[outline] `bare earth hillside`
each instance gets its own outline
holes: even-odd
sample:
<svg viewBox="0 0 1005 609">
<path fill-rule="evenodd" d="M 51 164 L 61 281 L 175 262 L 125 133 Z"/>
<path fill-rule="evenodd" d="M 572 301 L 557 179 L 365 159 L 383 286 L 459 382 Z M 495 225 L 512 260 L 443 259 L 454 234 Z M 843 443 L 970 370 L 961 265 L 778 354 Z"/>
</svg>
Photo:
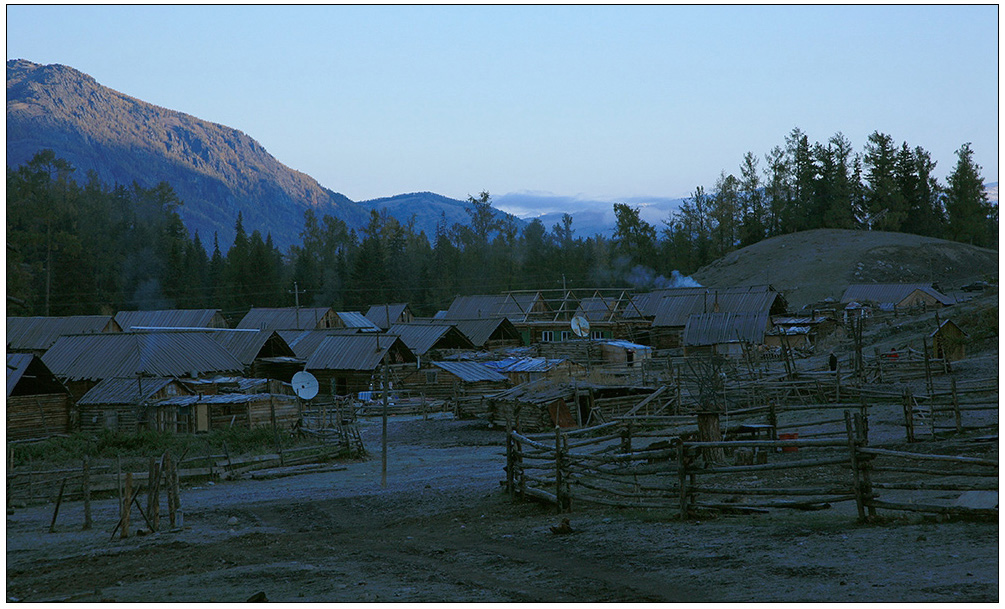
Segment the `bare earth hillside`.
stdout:
<svg viewBox="0 0 1005 609">
<path fill-rule="evenodd" d="M 957 242 L 902 233 L 832 229 L 820 229 L 774 237 L 731 253 L 696 272 L 692 277 L 703 285 L 713 287 L 735 285 L 770 284 L 784 293 L 792 310 L 797 310 L 804 305 L 827 298 L 838 299 L 850 283 L 908 283 L 935 282 L 947 291 L 979 279 L 998 279 L 998 252 Z"/>
</svg>

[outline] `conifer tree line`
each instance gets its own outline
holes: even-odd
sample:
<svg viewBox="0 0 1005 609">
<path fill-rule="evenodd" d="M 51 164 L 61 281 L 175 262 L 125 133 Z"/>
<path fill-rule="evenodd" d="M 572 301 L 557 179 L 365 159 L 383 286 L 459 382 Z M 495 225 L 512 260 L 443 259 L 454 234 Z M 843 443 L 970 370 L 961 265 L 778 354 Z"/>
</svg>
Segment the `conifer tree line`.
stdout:
<svg viewBox="0 0 1005 609">
<path fill-rule="evenodd" d="M 688 274 L 731 251 L 777 235 L 819 227 L 901 231 L 997 248 L 997 207 L 989 202 L 969 143 L 957 150 L 957 164 L 944 186 L 933 177 L 935 164 L 924 148 L 895 143 L 891 137 L 875 131 L 859 154 L 840 132 L 821 145 L 796 129 L 761 159 L 747 152 L 739 167 L 739 177 L 723 172 L 709 191 L 700 186 L 658 228 L 641 219 L 638 208 L 614 203 L 616 222 L 613 237 L 576 235 L 571 214 L 549 228 L 537 218 L 522 226 L 511 217 L 497 219 L 487 191 L 468 199 L 470 222 L 449 224 L 443 217 L 431 236 L 382 212 L 372 211 L 368 223 L 357 231 L 335 217 L 306 210 L 300 243 L 283 252 L 257 230 L 248 234 L 238 213 L 234 242 L 222 245 L 214 236 L 189 234 L 177 211 L 183 203 L 166 181 L 151 187 L 102 184 L 92 172 L 81 186 L 72 177 L 74 167 L 47 149 L 17 169 L 7 168 L 7 315 L 111 314 L 119 310 L 169 308 L 217 308 L 236 321 L 251 307 L 321 306 L 364 311 L 371 304 L 407 301 L 419 316 L 446 308 L 456 295 L 538 289 L 628 287 L 640 290 L 663 287 L 673 270 Z"/>
</svg>

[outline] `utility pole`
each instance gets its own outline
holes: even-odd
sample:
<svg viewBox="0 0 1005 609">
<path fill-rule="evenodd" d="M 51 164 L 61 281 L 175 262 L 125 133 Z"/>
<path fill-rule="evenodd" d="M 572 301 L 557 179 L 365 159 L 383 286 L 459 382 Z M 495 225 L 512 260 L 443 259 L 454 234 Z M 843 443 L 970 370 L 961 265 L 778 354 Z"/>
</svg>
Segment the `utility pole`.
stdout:
<svg viewBox="0 0 1005 609">
<path fill-rule="evenodd" d="M 383 405 L 382 410 L 382 454 L 381 477 L 381 484 L 382 488 L 386 488 L 387 484 L 387 468 L 388 446 L 387 426 L 388 420 L 388 375 L 387 356 L 385 355 L 383 359 L 382 374 L 383 395 L 382 396 Z"/>
<path fill-rule="evenodd" d="M 299 300 L 299 295 L 298 284 L 295 280 L 294 289 L 291 293 L 295 294 L 295 315 L 297 330 L 301 329 L 299 321 L 299 307 L 300 309 Z"/>
</svg>

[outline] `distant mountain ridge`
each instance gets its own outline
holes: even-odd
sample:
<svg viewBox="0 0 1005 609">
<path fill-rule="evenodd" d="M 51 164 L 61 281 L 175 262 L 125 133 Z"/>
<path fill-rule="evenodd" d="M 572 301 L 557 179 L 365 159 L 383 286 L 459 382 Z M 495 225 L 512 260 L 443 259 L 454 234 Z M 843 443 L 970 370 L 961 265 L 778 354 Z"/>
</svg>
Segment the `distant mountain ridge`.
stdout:
<svg viewBox="0 0 1005 609">
<path fill-rule="evenodd" d="M 290 169 L 271 156 L 257 141 L 237 130 L 150 104 L 102 86 L 90 76 L 64 65 L 42 65 L 23 60 L 8 60 L 7 65 L 7 166 L 17 167 L 47 147 L 77 168 L 77 181 L 82 184 L 91 170 L 107 185 L 138 183 L 145 187 L 168 181 L 185 204 L 178 210 L 190 232 L 198 230 L 204 243 L 211 248 L 213 231 L 218 232 L 222 250 L 232 243 L 238 210 L 242 212 L 245 230 L 272 234 L 274 242 L 283 249 L 299 241 L 305 208 L 340 218 L 352 226 L 360 226 L 367 218 L 366 210 L 343 195 L 324 188 L 308 175 Z"/>
<path fill-rule="evenodd" d="M 434 240 L 437 225 L 443 222 L 448 229 L 456 223 L 465 225 L 470 224 L 469 203 L 430 192 L 416 192 L 358 202 L 361 206 L 371 209 L 384 210 L 404 226 L 414 221 L 414 231 L 422 231 L 430 241 Z M 500 220 L 512 215 L 498 209 L 498 205 L 493 201 L 495 217 Z M 517 224 L 522 227 L 526 222 L 517 219 Z"/>
</svg>

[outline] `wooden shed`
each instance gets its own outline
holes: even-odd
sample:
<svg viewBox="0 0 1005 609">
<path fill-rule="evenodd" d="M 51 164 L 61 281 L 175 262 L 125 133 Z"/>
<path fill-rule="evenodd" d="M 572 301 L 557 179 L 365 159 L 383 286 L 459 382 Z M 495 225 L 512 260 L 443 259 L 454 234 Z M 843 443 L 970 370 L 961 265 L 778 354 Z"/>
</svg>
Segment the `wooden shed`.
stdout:
<svg viewBox="0 0 1005 609">
<path fill-rule="evenodd" d="M 8 441 L 16 440 L 42 438 L 69 432 L 71 428 L 70 408 L 71 404 L 69 392 L 41 360 L 33 354 L 7 354 L 7 373 L 6 436 Z"/>
<path fill-rule="evenodd" d="M 970 336 L 954 322 L 947 319 L 941 323 L 937 329 L 930 335 L 932 352 L 936 358 L 942 358 L 948 361 L 956 361 L 966 357 L 966 341 Z"/>
<path fill-rule="evenodd" d="M 401 388 L 415 395 L 423 394 L 430 399 L 448 399 L 461 395 L 491 395 L 507 388 L 511 384 L 507 377 L 479 363 L 473 362 L 447 362 L 437 361 L 412 372 L 404 377 L 401 382 Z"/>
<path fill-rule="evenodd" d="M 683 339 L 685 356 L 695 354 L 706 354 L 710 353 L 738 358 L 743 356 L 744 343 L 757 346 L 765 344 L 765 335 L 771 328 L 771 318 L 767 312 L 731 313 L 717 313 L 698 314 L 690 316 L 684 330 Z"/>
<path fill-rule="evenodd" d="M 62 336 L 81 334 L 120 332 L 122 327 L 110 316 L 82 315 L 80 316 L 50 317 L 39 316 L 31 317 L 7 317 L 6 343 L 8 352 L 17 353 L 32 353 L 40 357 Z"/>
<path fill-rule="evenodd" d="M 284 308 L 251 308 L 238 324 L 238 329 L 284 330 L 307 330 L 337 328 L 344 327 L 344 323 L 334 310 L 329 307 L 288 307 Z"/>
<path fill-rule="evenodd" d="M 169 309 L 165 310 L 119 311 L 115 316 L 115 320 L 123 331 L 150 329 L 177 328 L 220 328 L 224 329 L 230 327 L 218 309 Z"/>
<path fill-rule="evenodd" d="M 319 380 L 319 395 L 353 395 L 378 388 L 381 377 L 381 367 L 385 362 L 395 368 L 394 377 L 401 378 L 410 364 L 414 369 L 417 358 L 399 337 L 390 335 L 373 335 L 356 334 L 328 336 L 317 348 L 307 360 L 305 368 Z"/>
<path fill-rule="evenodd" d="M 953 300 L 929 284 L 890 283 L 886 284 L 850 284 L 841 298 L 841 303 L 875 303 L 881 310 L 896 311 L 908 309 L 916 309 L 939 308 L 954 304 Z"/>
<path fill-rule="evenodd" d="M 386 330 L 395 324 L 402 323 L 412 323 L 415 317 L 407 303 L 388 304 L 374 305 L 370 306 L 365 316 L 368 320 L 380 328 Z"/>
<path fill-rule="evenodd" d="M 174 378 L 137 376 L 125 378 L 108 378 L 99 382 L 78 400 L 77 407 L 79 414 L 81 431 L 92 434 L 104 429 L 132 433 L 144 429 L 176 433 L 190 431 L 188 410 L 174 406 L 160 407 L 158 403 L 165 399 L 193 393 L 183 383 Z"/>
<path fill-rule="evenodd" d="M 164 400 L 158 403 L 158 409 L 163 410 L 175 408 L 188 413 L 190 429 L 196 432 L 205 432 L 233 427 L 246 428 L 271 427 L 274 417 L 277 428 L 286 429 L 293 428 L 301 418 L 299 400 L 294 396 L 270 393 L 222 393 L 214 395 L 181 396 Z"/>
</svg>

